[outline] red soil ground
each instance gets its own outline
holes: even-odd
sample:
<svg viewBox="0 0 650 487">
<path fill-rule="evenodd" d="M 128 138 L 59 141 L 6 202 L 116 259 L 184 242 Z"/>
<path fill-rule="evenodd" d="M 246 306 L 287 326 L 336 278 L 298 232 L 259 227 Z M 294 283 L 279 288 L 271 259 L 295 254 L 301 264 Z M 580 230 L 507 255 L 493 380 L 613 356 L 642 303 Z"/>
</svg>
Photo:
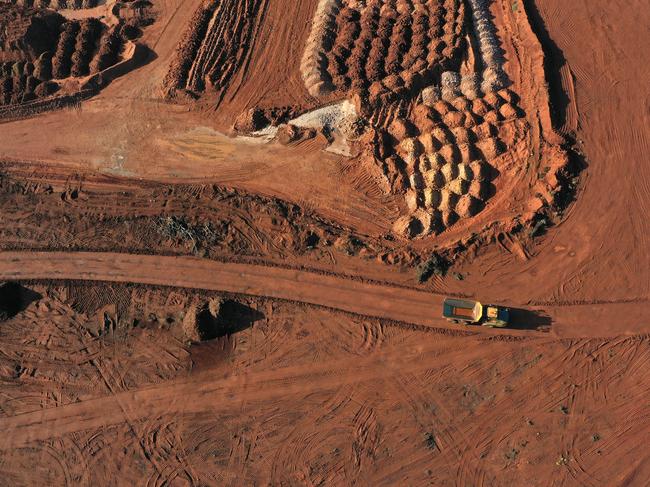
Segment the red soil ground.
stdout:
<svg viewBox="0 0 650 487">
<path fill-rule="evenodd" d="M 343 185 L 355 171 L 339 158 L 321 153 L 318 139 L 290 147 L 237 143 L 214 130 L 229 127 L 239 112 L 252 106 L 312 105 L 297 68 L 314 6 L 270 0 L 263 26 L 251 48 L 248 70 L 233 77 L 216 115 L 162 99 L 160 88 L 175 49 L 199 1 L 155 1 L 158 19 L 142 36 L 158 58 L 114 82 L 78 110 L 62 110 L 0 125 L 1 190 L 0 279 L 22 281 L 21 300 L 3 286 L 0 337 L 0 472 L 7 485 L 354 485 L 530 485 L 645 486 L 650 475 L 650 457 L 644 446 L 650 433 L 650 325 L 643 309 L 650 299 L 647 202 L 649 190 L 647 115 L 644 87 L 650 82 L 644 45 L 650 13 L 643 2 L 529 0 L 495 10 L 499 29 L 513 28 L 518 16 L 527 15 L 537 37 L 520 35 L 521 47 L 535 53 L 540 41 L 546 55 L 510 73 L 526 107 L 539 106 L 540 133 L 548 140 L 555 130 L 576 140 L 577 159 L 585 165 L 574 200 L 559 222 L 537 237 L 502 235 L 455 252 L 450 272 L 419 284 L 414 267 L 432 251 L 431 239 L 413 243 L 383 238 L 403 204 L 359 176 Z M 227 297 L 245 310 L 231 319 L 239 331 L 206 343 L 188 344 L 179 326 L 190 305 L 218 295 Z M 439 318 L 442 295 L 464 296 L 512 306 L 516 329 L 500 330 L 452 326 Z M 534 104 L 544 94 L 539 76 L 547 78 L 553 111 Z M 267 60 L 281 56 L 288 61 L 279 67 Z"/>
</svg>

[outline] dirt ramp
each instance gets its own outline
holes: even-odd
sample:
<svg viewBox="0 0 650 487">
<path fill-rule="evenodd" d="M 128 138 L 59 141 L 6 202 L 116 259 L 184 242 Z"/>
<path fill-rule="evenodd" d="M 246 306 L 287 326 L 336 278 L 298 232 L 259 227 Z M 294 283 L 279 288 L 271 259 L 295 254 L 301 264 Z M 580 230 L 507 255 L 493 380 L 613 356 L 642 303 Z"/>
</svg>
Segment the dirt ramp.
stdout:
<svg viewBox="0 0 650 487">
<path fill-rule="evenodd" d="M 170 97 L 178 90 L 183 90 L 198 95 L 206 90 L 220 99 L 224 95 L 233 77 L 243 65 L 248 57 L 255 33 L 259 26 L 260 18 L 266 7 L 267 0 L 243 0 L 239 2 L 223 2 L 214 0 L 201 6 L 196 12 L 176 53 L 164 82 L 164 91 Z"/>
</svg>

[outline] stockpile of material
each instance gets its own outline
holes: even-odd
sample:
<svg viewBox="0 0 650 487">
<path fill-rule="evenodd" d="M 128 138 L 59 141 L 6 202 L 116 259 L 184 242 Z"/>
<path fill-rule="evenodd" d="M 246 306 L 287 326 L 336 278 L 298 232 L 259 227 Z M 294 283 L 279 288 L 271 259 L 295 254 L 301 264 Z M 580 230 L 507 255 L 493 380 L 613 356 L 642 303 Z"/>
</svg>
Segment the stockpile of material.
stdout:
<svg viewBox="0 0 650 487">
<path fill-rule="evenodd" d="M 507 76 L 503 70 L 503 64 L 504 60 L 502 51 L 500 47 L 495 25 L 492 21 L 489 9 L 489 4 L 488 0 L 469 0 L 472 14 L 472 21 L 474 30 L 478 43 L 482 63 L 483 63 L 482 83 L 481 88 L 484 93 L 488 93 L 499 90 L 506 86 L 508 80 Z"/>
<path fill-rule="evenodd" d="M 314 20 L 310 34 L 301 64 L 301 70 L 305 85 L 312 96 L 321 96 L 332 91 L 333 89 L 331 78 L 327 71 L 328 64 L 325 50 L 334 35 L 333 28 L 335 24 L 336 16 L 341 6 L 341 0 L 320 0 L 314 16 Z"/>
</svg>

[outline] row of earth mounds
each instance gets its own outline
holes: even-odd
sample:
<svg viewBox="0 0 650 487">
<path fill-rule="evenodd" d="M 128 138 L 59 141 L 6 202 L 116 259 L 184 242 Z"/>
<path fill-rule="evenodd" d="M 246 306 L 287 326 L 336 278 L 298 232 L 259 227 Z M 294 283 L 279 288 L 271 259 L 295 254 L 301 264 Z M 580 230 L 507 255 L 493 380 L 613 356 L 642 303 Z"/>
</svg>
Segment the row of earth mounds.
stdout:
<svg viewBox="0 0 650 487">
<path fill-rule="evenodd" d="M 67 20 L 62 16 L 50 10 L 40 10 L 6 5 L 0 6 L 0 28 L 4 28 L 0 38 L 1 58 L 5 60 L 0 63 L 0 104 L 4 105 L 25 103 L 37 99 L 47 97 L 58 91 L 64 81 L 71 78 L 80 79 L 99 73 L 119 62 L 125 44 L 132 36 L 132 22 L 120 22 L 117 26 L 109 27 L 96 18 L 89 18 L 78 20 Z"/>
<path fill-rule="evenodd" d="M 397 110 L 389 116 L 383 127 L 376 126 L 365 135 L 367 155 L 379 166 L 391 193 L 404 195 L 408 213 L 398 220 L 394 227 L 397 233 L 409 238 L 441 233 L 459 221 L 473 217 L 485 208 L 488 201 L 495 193 L 494 179 L 499 175 L 494 161 L 509 148 L 500 135 L 503 128 L 524 116 L 523 110 L 517 105 L 518 97 L 514 92 L 505 89 L 473 100 L 460 96 L 450 102 L 438 100 L 430 104 L 416 103 L 407 110 Z"/>
<path fill-rule="evenodd" d="M 503 69 L 503 53 L 486 0 L 461 1 L 457 0 L 320 0 L 301 65 L 305 86 L 314 97 L 324 96 L 332 93 L 351 96 L 358 114 L 370 128 L 363 137 L 362 157 L 371 160 L 382 174 L 382 185 L 387 192 L 404 195 L 406 211 L 393 227 L 397 233 L 409 238 L 441 233 L 458 222 L 472 218 L 482 211 L 496 192 L 495 180 L 500 174 L 503 154 L 513 149 L 512 134 L 526 131 L 518 121 L 526 115 L 518 105 L 518 96 L 506 87 L 510 84 Z M 504 128 L 517 122 L 517 129 Z M 502 133 L 509 134 L 506 141 L 501 138 Z"/>
<path fill-rule="evenodd" d="M 99 0 L 9 0 L 10 3 L 19 6 L 39 8 L 43 9 L 47 8 L 56 10 L 71 9 L 87 9 L 96 7 L 100 4 Z"/>
<path fill-rule="evenodd" d="M 337 0 L 321 0 L 314 21 L 301 66 L 306 86 L 312 95 L 319 96 L 335 91 L 345 93 L 349 91 L 362 92 L 369 89 L 372 84 L 388 77 L 397 77 L 406 90 L 418 91 L 426 80 L 448 70 L 458 70 L 465 36 L 465 3 L 458 0 L 370 0 L 366 2 L 357 2 Z"/>
<path fill-rule="evenodd" d="M 65 18 L 51 11 L 46 11 L 16 7 L 8 3 L 0 3 L 0 60 L 6 60 L 26 58 L 34 59 L 43 52 L 51 48 L 56 42 L 60 31 L 61 25 L 65 22 Z"/>
<path fill-rule="evenodd" d="M 0 84 L 0 94 L 3 104 L 27 102 L 40 97 L 51 95 L 57 89 L 57 84 L 51 80 L 63 80 L 70 77 L 82 77 L 99 72 L 118 62 L 123 43 L 123 39 L 116 30 L 108 30 L 98 19 L 85 19 L 80 21 L 71 21 L 62 23 L 53 51 L 45 51 L 33 60 L 20 60 L 5 62 L 0 65 L 2 76 Z"/>
<path fill-rule="evenodd" d="M 212 0 L 202 4 L 195 13 L 177 49 L 164 82 L 164 91 L 167 96 L 173 96 L 179 89 L 196 96 L 207 90 L 216 95 L 217 101 L 222 98 L 233 76 L 248 56 L 264 0 L 244 0 L 227 2 Z"/>
<path fill-rule="evenodd" d="M 394 225 L 395 232 L 408 238 L 439 234 L 456 224 L 473 218 L 486 209 L 496 209 L 502 198 L 489 205 L 489 200 L 528 165 L 519 168 L 515 158 L 523 151 L 530 128 L 516 94 L 508 88 L 511 82 L 504 68 L 504 53 L 488 0 L 319 0 L 301 64 L 303 81 L 310 94 L 328 101 L 338 96 L 350 97 L 356 109 L 356 114 L 368 129 L 361 139 L 361 158 L 387 193 L 405 195 L 402 217 Z M 551 207 L 561 190 L 562 178 L 558 176 L 565 158 L 554 154 L 559 163 L 549 165 L 549 172 L 539 176 L 525 212 L 529 216 L 541 207 Z M 499 214 L 490 210 L 488 218 Z M 355 145 L 355 138 L 347 140 Z"/>
<path fill-rule="evenodd" d="M 481 72 L 480 81 L 480 90 L 486 93 L 499 90 L 508 84 L 508 78 L 504 70 L 503 65 L 505 61 L 504 54 L 499 41 L 495 25 L 493 21 L 489 8 L 489 0 L 468 0 L 471 12 L 472 27 L 478 50 L 475 54 L 480 65 Z"/>
</svg>

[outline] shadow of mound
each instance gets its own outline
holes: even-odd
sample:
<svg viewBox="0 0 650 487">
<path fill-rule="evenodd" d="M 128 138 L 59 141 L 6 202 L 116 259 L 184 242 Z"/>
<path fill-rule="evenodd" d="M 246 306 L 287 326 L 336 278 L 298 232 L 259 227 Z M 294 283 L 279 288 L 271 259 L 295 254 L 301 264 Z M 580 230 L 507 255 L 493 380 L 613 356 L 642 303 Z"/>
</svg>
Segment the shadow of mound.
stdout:
<svg viewBox="0 0 650 487">
<path fill-rule="evenodd" d="M 134 43 L 134 51 L 131 58 L 119 62 L 90 77 L 81 88 L 82 91 L 87 90 L 93 92 L 97 92 L 107 87 L 113 81 L 125 75 L 130 72 L 140 68 L 156 60 L 159 56 L 153 50 L 144 44 L 140 43 Z"/>
<path fill-rule="evenodd" d="M 552 319 L 545 312 L 537 310 L 538 311 L 529 310 L 518 308 L 510 308 L 510 317 L 509 328 L 515 329 L 528 330 L 548 331 L 552 323 Z"/>
<path fill-rule="evenodd" d="M 265 318 L 264 314 L 234 300 L 219 300 L 218 311 L 215 315 L 216 308 L 213 301 L 212 312 L 209 305 L 201 309 L 196 316 L 198 331 L 201 336 L 201 340 L 193 343 L 189 349 L 194 370 L 213 370 L 223 365 L 228 365 L 237 342 L 235 334 L 252 327 L 255 322 Z"/>
<path fill-rule="evenodd" d="M 566 59 L 562 51 L 552 39 L 542 15 L 539 9 L 533 0 L 526 0 L 522 3 L 527 14 L 533 31 L 540 42 L 544 55 L 544 65 L 545 77 L 548 84 L 549 90 L 552 120 L 554 127 L 562 127 L 566 121 L 568 108 L 570 104 L 570 98 L 563 88 L 561 80 L 561 69 L 566 63 Z"/>
<path fill-rule="evenodd" d="M 15 282 L 6 282 L 0 286 L 0 322 L 12 318 L 19 313 L 27 308 L 33 302 L 42 299 L 42 295 Z"/>
<path fill-rule="evenodd" d="M 197 316 L 197 323 L 201 337 L 205 340 L 209 340 L 237 333 L 251 327 L 255 322 L 265 318 L 264 314 L 258 311 L 236 301 L 230 300 L 225 300 L 220 306 L 217 317 L 207 308 L 202 309 Z"/>
</svg>

